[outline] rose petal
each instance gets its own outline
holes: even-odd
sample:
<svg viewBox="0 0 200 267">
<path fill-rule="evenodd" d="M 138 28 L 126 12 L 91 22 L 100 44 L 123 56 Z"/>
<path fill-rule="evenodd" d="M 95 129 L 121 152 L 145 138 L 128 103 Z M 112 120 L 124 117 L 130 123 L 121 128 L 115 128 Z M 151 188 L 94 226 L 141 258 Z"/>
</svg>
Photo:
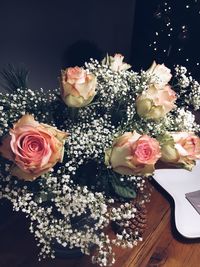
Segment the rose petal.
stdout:
<svg viewBox="0 0 200 267">
<path fill-rule="evenodd" d="M 33 181 L 40 176 L 48 172 L 51 168 L 50 166 L 50 168 L 46 168 L 41 171 L 36 173 L 32 172 L 31 174 L 31 172 L 27 172 L 23 170 L 16 165 L 13 165 L 10 171 L 12 176 L 14 176 L 22 180 L 29 181 Z"/>
<path fill-rule="evenodd" d="M 33 127 L 35 127 L 39 126 L 39 123 L 36 121 L 35 120 L 33 116 L 29 114 L 26 114 L 20 118 L 16 124 L 15 122 L 13 129 L 23 126 L 24 127 L 25 125 Z"/>
</svg>

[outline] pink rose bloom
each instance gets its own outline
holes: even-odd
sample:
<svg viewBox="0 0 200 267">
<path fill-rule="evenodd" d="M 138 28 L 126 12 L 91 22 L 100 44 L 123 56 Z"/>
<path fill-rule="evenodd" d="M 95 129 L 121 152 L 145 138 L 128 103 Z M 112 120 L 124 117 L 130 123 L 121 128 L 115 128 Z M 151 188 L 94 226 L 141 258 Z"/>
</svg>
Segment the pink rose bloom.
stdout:
<svg viewBox="0 0 200 267">
<path fill-rule="evenodd" d="M 123 62 L 124 56 L 123 56 L 120 54 L 115 54 L 113 58 L 112 57 L 113 61 L 111 63 L 110 68 L 114 71 L 120 71 L 129 69 L 131 66 L 128 64 Z"/>
<path fill-rule="evenodd" d="M 192 168 L 195 164 L 195 160 L 200 159 L 200 138 L 193 133 L 191 132 L 174 132 L 169 134 L 170 137 L 163 139 L 162 143 L 162 155 L 161 160 L 165 162 L 167 162 L 176 166 L 185 168 L 189 170 L 193 169 Z"/>
<path fill-rule="evenodd" d="M 136 101 L 136 107 L 138 115 L 147 119 L 157 120 L 158 119 L 162 118 L 170 111 L 174 108 L 175 108 L 175 104 L 173 103 L 177 100 L 176 94 L 171 88 L 168 84 L 163 89 L 159 89 L 152 85 L 138 97 Z"/>
<path fill-rule="evenodd" d="M 5 137 L 1 146 L 0 147 L 0 151 L 3 157 L 7 158 L 12 161 L 13 161 L 14 165 L 11 170 L 12 175 L 24 180 L 31 181 L 35 179 L 45 173 L 49 171 L 57 162 L 61 162 L 63 157 L 64 149 L 64 142 L 67 137 L 67 133 L 60 131 L 54 127 L 45 124 L 41 124 L 34 120 L 33 116 L 26 114 L 16 123 L 14 124 L 13 129 L 10 130 L 10 135 Z"/>
<path fill-rule="evenodd" d="M 108 149 L 105 153 L 105 161 L 106 165 L 110 165 L 114 171 L 123 175 L 142 175 L 147 176 L 152 174 L 154 170 L 154 166 L 155 164 L 161 156 L 159 144 L 157 140 L 146 135 L 141 135 L 135 132 L 131 133 L 132 132 L 127 132 L 122 135 L 114 140 L 112 148 Z"/>
<path fill-rule="evenodd" d="M 87 73 L 83 68 L 77 67 L 73 67 L 75 68 L 66 68 L 68 69 L 62 71 L 61 74 L 61 96 L 66 105 L 70 107 L 83 107 L 89 104 L 93 99 L 95 95 L 96 83 L 97 83 L 96 78 L 93 74 L 87 74 Z"/>
<path fill-rule="evenodd" d="M 171 79 L 172 75 L 171 72 L 172 71 L 163 64 L 156 64 L 155 60 L 152 65 L 147 71 L 151 76 L 151 80 L 150 82 L 156 87 L 160 89 L 161 88 L 168 84 L 168 83 Z"/>
<path fill-rule="evenodd" d="M 114 57 L 110 56 L 107 55 L 102 61 L 102 64 L 105 65 L 109 66 L 111 70 L 116 71 L 116 72 L 119 71 L 127 70 L 127 69 L 131 68 L 131 65 L 127 64 L 128 63 L 123 62 L 124 56 L 120 54 L 115 54 Z"/>
<path fill-rule="evenodd" d="M 81 84 L 85 82 L 87 76 L 86 72 L 83 68 L 77 67 L 73 67 L 75 68 L 68 68 L 66 72 L 65 79 L 67 81 L 71 84 Z"/>
</svg>

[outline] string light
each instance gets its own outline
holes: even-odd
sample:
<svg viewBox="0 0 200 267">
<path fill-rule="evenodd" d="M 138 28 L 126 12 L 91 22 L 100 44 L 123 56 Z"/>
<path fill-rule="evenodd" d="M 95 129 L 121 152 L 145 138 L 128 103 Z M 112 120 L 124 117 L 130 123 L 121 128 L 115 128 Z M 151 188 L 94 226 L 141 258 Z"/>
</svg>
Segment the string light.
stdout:
<svg viewBox="0 0 200 267">
<path fill-rule="evenodd" d="M 178 23 L 176 24 L 176 17 L 174 20 L 174 6 L 176 3 L 170 4 L 170 1 L 165 1 L 161 2 L 158 6 L 157 10 L 154 14 L 154 18 L 158 21 L 158 25 L 159 29 L 156 30 L 150 43 L 149 42 L 149 46 L 155 53 L 161 57 L 163 52 L 164 55 L 165 53 L 165 57 L 171 55 L 171 53 L 176 54 L 181 56 L 181 61 L 190 62 L 196 66 L 200 67 L 200 61 L 191 60 L 186 54 L 186 50 L 188 46 L 185 46 L 185 42 L 187 42 L 190 37 L 191 31 L 190 25 L 183 23 L 178 29 Z M 183 7 L 187 11 L 186 16 L 182 15 L 182 19 L 183 18 L 190 20 L 190 14 L 189 12 L 193 12 L 192 15 L 193 17 L 194 12 L 199 15 L 200 15 L 200 0 L 189 0 L 184 4 L 183 2 Z M 163 49 L 163 45 L 160 45 L 165 42 L 166 49 Z M 182 43 L 181 48 L 180 46 L 176 47 L 177 43 Z M 180 2 L 177 6 L 179 7 Z M 182 22 L 187 22 L 186 20 Z M 178 30 L 180 32 L 177 34 Z"/>
</svg>

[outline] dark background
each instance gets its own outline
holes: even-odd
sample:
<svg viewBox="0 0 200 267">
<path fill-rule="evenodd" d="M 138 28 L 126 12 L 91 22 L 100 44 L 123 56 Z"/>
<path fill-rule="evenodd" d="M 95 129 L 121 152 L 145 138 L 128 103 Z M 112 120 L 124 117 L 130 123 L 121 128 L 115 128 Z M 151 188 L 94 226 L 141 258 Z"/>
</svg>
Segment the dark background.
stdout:
<svg viewBox="0 0 200 267">
<path fill-rule="evenodd" d="M 149 1 L 141 0 L 136 1 L 135 20 L 132 48 L 132 56 L 131 61 L 137 70 L 141 68 L 147 68 L 154 59 L 160 63 L 164 62 L 167 66 L 171 67 L 176 64 L 182 65 L 187 67 L 189 71 L 191 71 L 195 78 L 200 79 L 200 53 L 200 0 L 153 0 Z M 155 40 L 157 44 L 153 44 Z M 158 36 L 155 35 L 157 31 Z"/>
<path fill-rule="evenodd" d="M 82 0 L 71 1 L 67 0 L 34 0 L 20 0 L 16 1 L 12 0 L 0 0 L 0 69 L 8 63 L 12 63 L 16 64 L 23 63 L 30 71 L 29 86 L 34 89 L 41 87 L 50 89 L 58 86 L 58 79 L 60 69 L 68 66 L 81 65 L 91 57 L 101 59 L 106 53 L 113 54 L 117 52 L 125 55 L 126 61 L 132 65 L 134 70 L 145 69 L 150 65 L 153 59 L 165 64 L 170 67 L 176 63 L 185 65 L 199 78 L 199 67 L 195 64 L 198 63 L 200 42 L 199 39 L 200 27 L 199 0 L 182 0 L 174 1 L 168 0 L 164 1 L 152 0 Z M 173 37 L 167 38 L 167 33 L 165 25 L 166 16 L 170 17 L 174 26 Z M 156 44 L 158 49 L 155 52 L 149 45 L 153 40 L 156 31 L 159 31 L 159 42 Z M 171 11 L 168 15 L 163 13 L 163 6 L 166 1 L 171 7 Z M 180 35 L 180 26 L 187 24 L 187 30 L 186 37 Z M 188 10 L 184 8 L 187 3 L 193 3 L 193 7 Z M 172 48 L 168 54 L 162 52 L 165 47 L 169 51 L 169 47 Z M 183 49 L 181 53 L 176 52 L 179 46 Z M 187 57 L 191 58 L 189 62 L 184 61 Z"/>
<path fill-rule="evenodd" d="M 52 88 L 58 86 L 57 78 L 59 74 L 60 69 L 72 65 L 82 65 L 84 61 L 92 57 L 100 59 L 107 52 L 112 54 L 115 52 L 122 52 L 129 60 L 131 52 L 131 45 L 134 21 L 134 12 L 135 0 L 78 0 L 74 1 L 68 0 L 16 0 L 0 0 L 0 68 L 4 65 L 11 62 L 17 64 L 22 61 L 30 71 L 30 85 L 34 88 L 42 87 L 45 88 Z"/>
</svg>

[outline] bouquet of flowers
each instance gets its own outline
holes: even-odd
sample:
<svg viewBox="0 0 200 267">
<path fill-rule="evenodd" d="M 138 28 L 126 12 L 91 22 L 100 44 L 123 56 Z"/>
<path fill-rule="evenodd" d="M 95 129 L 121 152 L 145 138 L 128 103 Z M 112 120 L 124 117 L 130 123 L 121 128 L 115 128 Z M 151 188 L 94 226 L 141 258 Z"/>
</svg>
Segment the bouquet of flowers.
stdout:
<svg viewBox="0 0 200 267">
<path fill-rule="evenodd" d="M 0 197 L 9 199 L 12 203 L 14 210 L 24 212 L 31 221 L 30 230 L 34 235 L 41 250 L 38 258 L 55 257 L 56 247 L 61 246 L 65 248 L 80 248 L 81 252 L 87 254 L 92 253 L 92 261 L 102 266 L 112 265 L 114 261 L 112 246 L 132 247 L 142 240 L 142 232 L 136 222 L 143 211 L 142 205 L 149 200 L 148 185 L 146 181 L 153 173 L 159 162 L 176 167 L 192 170 L 196 160 L 200 158 L 200 140 L 198 136 L 199 126 L 195 121 L 193 110 L 198 110 L 200 106 L 200 84 L 194 80 L 184 67 L 176 66 L 172 77 L 171 71 L 164 65 L 153 63 L 149 70 L 138 73 L 130 70 L 130 65 L 123 62 L 123 55 L 117 54 L 112 57 L 107 55 L 101 63 L 93 59 L 82 67 L 70 67 L 60 73 L 60 89 L 46 92 L 42 89 L 33 91 L 26 85 L 27 72 L 23 70 L 17 70 L 11 67 L 1 73 L 2 77 L 7 84 L 7 93 L 0 93 L 0 130 L 1 138 L 0 151 L 1 155 L 0 168 Z M 111 224 L 116 233 L 111 239 L 106 230 Z"/>
</svg>

